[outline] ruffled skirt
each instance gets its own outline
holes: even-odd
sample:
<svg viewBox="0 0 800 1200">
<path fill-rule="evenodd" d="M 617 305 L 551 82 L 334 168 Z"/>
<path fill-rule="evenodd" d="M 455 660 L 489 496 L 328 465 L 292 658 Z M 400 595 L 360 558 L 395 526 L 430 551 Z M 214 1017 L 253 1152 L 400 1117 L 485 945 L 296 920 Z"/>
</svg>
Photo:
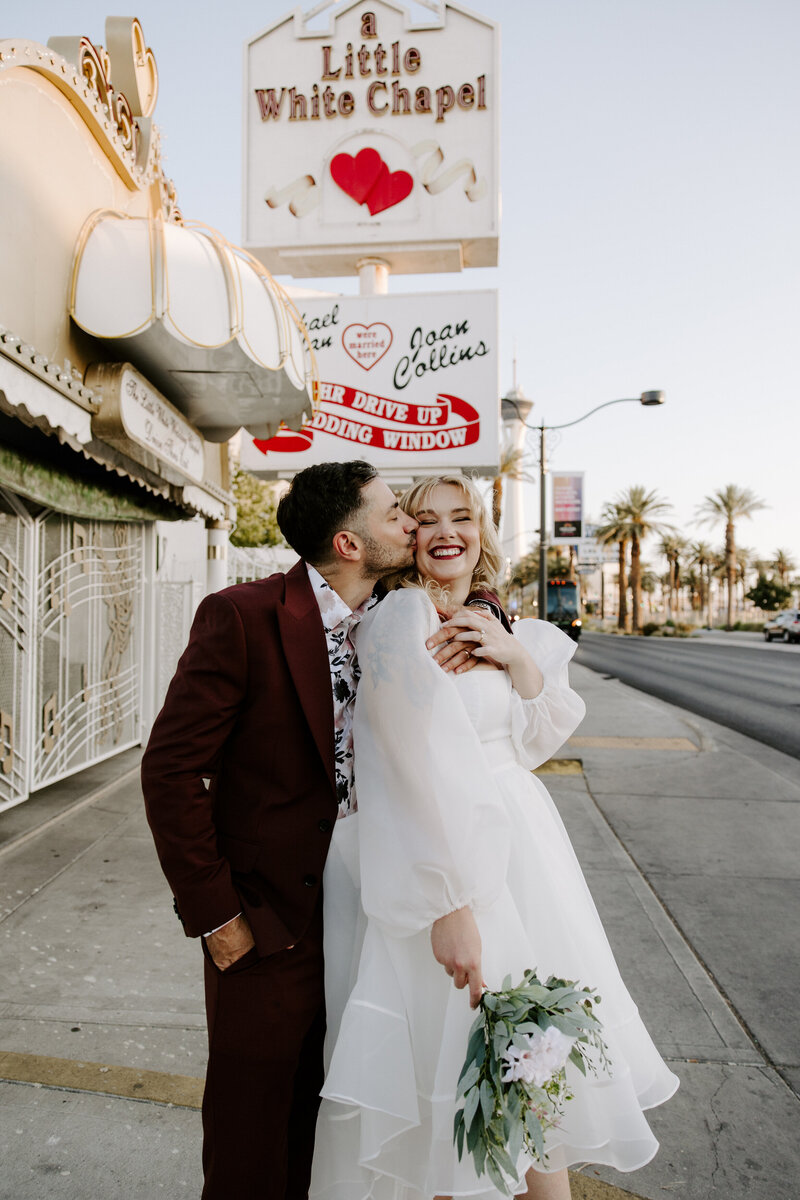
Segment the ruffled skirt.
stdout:
<svg viewBox="0 0 800 1200">
<path fill-rule="evenodd" d="M 327 1032 L 326 1077 L 317 1129 L 311 1196 L 325 1200 L 430 1200 L 435 1196 L 466 1196 L 496 1200 L 499 1194 L 485 1175 L 477 1177 L 467 1155 L 459 1162 L 453 1143 L 454 1094 L 474 1016 L 466 989 L 458 991 L 432 955 L 429 930 L 404 938 L 390 936 L 365 918 L 358 894 L 358 814 L 337 822 L 324 877 Z M 612 1065 L 611 1072 L 585 1078 L 569 1063 L 567 1070 L 573 1097 L 558 1128 L 547 1133 L 548 1170 L 554 1171 L 579 1162 L 594 1162 L 631 1172 L 649 1161 L 659 1148 L 642 1112 L 669 1099 L 680 1083 L 659 1056 L 622 981 L 593 902 L 557 810 L 542 783 L 515 763 L 509 742 L 509 760 L 495 771 L 515 833 L 505 889 L 491 908 L 474 912 L 482 939 L 484 981 L 495 990 L 509 973 L 516 984 L 526 968 L 537 968 L 542 979 L 552 973 L 597 988 L 602 998 L 599 1011 Z M 534 1163 L 521 1156 L 518 1191 L 525 1191 L 524 1172 Z"/>
</svg>

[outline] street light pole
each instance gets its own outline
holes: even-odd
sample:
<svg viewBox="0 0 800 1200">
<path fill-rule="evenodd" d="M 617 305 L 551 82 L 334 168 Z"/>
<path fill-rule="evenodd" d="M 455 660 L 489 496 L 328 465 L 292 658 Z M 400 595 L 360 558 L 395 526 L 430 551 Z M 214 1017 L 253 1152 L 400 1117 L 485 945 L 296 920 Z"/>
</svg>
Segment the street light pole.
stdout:
<svg viewBox="0 0 800 1200">
<path fill-rule="evenodd" d="M 644 406 L 656 406 L 665 403 L 664 391 L 659 390 L 644 391 L 638 398 L 623 398 L 606 402 L 596 407 L 577 419 L 554 426 L 545 426 L 544 421 L 539 426 L 528 424 L 519 412 L 519 408 L 510 397 L 504 398 L 504 402 L 514 405 L 518 413 L 518 419 L 527 429 L 540 431 L 539 463 L 540 507 L 540 537 L 538 599 L 539 619 L 547 619 L 547 540 L 546 487 L 547 464 L 546 459 L 546 432 L 568 428 L 585 420 L 601 409 L 621 403 L 638 403 Z"/>
</svg>

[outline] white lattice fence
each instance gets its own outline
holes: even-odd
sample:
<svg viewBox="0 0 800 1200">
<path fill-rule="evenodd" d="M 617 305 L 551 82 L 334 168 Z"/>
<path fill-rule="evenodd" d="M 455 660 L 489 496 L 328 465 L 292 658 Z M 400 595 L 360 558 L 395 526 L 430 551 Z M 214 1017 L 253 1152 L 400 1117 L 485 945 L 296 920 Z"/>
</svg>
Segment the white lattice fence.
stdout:
<svg viewBox="0 0 800 1200">
<path fill-rule="evenodd" d="M 277 572 L 287 572 L 299 559 L 295 552 L 285 547 L 265 547 L 249 548 L 237 547 L 229 544 L 227 556 L 227 576 L 229 585 L 264 578 Z"/>
<path fill-rule="evenodd" d="M 186 645 L 194 613 L 204 594 L 204 586 L 196 580 L 177 581 L 159 580 L 157 587 L 157 650 L 156 709 L 160 708 L 180 657 Z"/>
</svg>

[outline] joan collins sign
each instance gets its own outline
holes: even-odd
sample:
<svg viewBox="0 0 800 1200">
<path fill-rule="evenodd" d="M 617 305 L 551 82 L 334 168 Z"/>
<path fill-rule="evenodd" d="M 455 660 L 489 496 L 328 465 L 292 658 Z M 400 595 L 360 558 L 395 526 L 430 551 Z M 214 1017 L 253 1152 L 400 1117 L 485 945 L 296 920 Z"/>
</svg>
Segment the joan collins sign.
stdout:
<svg viewBox="0 0 800 1200">
<path fill-rule="evenodd" d="M 299 433 L 283 428 L 273 439 L 242 442 L 242 466 L 264 477 L 290 474 L 312 463 L 335 460 L 366 459 L 384 471 L 392 468 L 404 476 L 458 468 L 494 474 L 498 459 L 497 303 L 495 291 L 459 293 L 332 298 L 306 301 L 302 314 L 315 349 L 320 379 L 318 408 Z"/>
</svg>

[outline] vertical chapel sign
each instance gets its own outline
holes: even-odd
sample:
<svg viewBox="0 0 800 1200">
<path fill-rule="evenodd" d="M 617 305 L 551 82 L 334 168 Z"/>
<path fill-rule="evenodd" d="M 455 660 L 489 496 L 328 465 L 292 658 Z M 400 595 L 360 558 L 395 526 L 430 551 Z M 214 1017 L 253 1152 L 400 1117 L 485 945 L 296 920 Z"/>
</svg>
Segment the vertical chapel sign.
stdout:
<svg viewBox="0 0 800 1200">
<path fill-rule="evenodd" d="M 298 11 L 273 24 L 246 44 L 245 74 L 244 242 L 272 271 L 302 277 L 351 274 L 366 255 L 385 259 L 393 273 L 426 273 L 496 265 L 499 215 L 498 134 L 498 30 L 494 23 L 452 3 L 442 3 L 439 18 L 413 25 L 404 7 L 379 0 L 362 0 L 331 13 L 327 29 L 312 28 Z"/>
</svg>

